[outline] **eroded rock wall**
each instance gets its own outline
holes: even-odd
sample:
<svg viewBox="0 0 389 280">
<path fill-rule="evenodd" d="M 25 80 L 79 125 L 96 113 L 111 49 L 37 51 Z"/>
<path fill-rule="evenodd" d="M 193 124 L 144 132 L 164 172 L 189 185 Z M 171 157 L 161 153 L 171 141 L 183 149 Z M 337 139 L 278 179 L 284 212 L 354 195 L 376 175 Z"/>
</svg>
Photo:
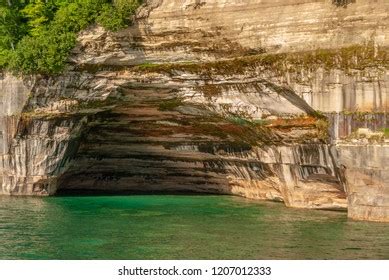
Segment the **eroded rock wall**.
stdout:
<svg viewBox="0 0 389 280">
<path fill-rule="evenodd" d="M 11 190 L 11 186 L 6 181 L 7 176 L 13 171 L 5 168 L 8 163 L 7 155 L 9 152 L 9 148 L 12 144 L 14 138 L 17 133 L 17 128 L 20 120 L 21 114 L 27 101 L 32 85 L 32 84 L 23 81 L 11 75 L 2 73 L 0 77 L 0 187 L 0 194 L 9 194 Z"/>
<path fill-rule="evenodd" d="M 338 145 L 340 156 L 340 162 L 345 168 L 345 174 L 347 178 L 347 183 L 346 185 L 348 197 L 348 217 L 359 220 L 366 220 L 384 222 L 389 222 L 389 144 L 379 144 L 371 145 L 361 144 L 343 143 Z"/>
<path fill-rule="evenodd" d="M 139 11 L 138 20 L 135 26 L 111 36 L 102 35 L 98 32 L 89 30 L 82 35 L 83 48 L 79 50 L 80 56 L 74 59 L 77 63 L 123 65 L 139 64 L 145 62 L 202 61 L 268 52 L 288 52 L 345 47 L 358 44 L 363 45 L 369 42 L 382 46 L 388 46 L 389 42 L 387 29 L 389 4 L 386 0 L 358 0 L 345 8 L 334 5 L 331 0 L 247 0 L 243 1 L 217 0 L 148 0 L 146 6 Z"/>
<path fill-rule="evenodd" d="M 26 102 L 27 101 L 31 86 L 26 84 L 20 79 L 8 74 L 2 74 L 0 77 L 0 155 L 5 154 L 12 138 L 16 132 L 17 124 Z"/>
<path fill-rule="evenodd" d="M 241 1 L 178 1 L 150 0 L 139 10 L 135 25 L 117 33 L 108 32 L 95 25 L 79 34 L 79 42 L 69 60 L 69 67 L 62 76 L 47 78 L 37 76 L 28 99 L 21 102 L 13 124 L 7 124 L 7 144 L 3 146 L 1 172 L 4 194 L 47 195 L 60 191 L 121 192 L 146 191 L 192 191 L 241 195 L 249 198 L 281 201 L 292 207 L 326 209 L 346 209 L 346 191 L 356 197 L 365 197 L 375 205 L 382 203 L 381 194 L 370 191 L 370 185 L 354 180 L 354 168 L 363 174 L 373 174 L 372 181 L 387 185 L 387 179 L 380 172 L 370 173 L 372 169 L 348 160 L 349 148 L 347 144 L 334 146 L 340 138 L 350 144 L 347 139 L 359 126 L 367 126 L 376 130 L 386 127 L 386 112 L 388 108 L 388 71 L 387 48 L 389 44 L 387 27 L 389 3 L 384 0 L 358 0 L 344 7 L 338 7 L 331 1 L 300 0 L 264 1 L 255 0 Z M 357 208 L 364 203 L 360 198 L 349 201 L 351 217 L 369 219 L 369 211 Z M 378 118 L 377 123 L 357 118 L 361 113 Z M 3 105 L 10 103 L 9 95 L 2 94 Z M 364 145 L 372 149 L 378 149 L 373 142 Z M 3 86 L 6 92 L 12 92 L 9 86 Z M 329 116 L 329 126 L 322 113 Z M 14 80 L 15 85 L 22 82 Z"/>
<path fill-rule="evenodd" d="M 0 85 L 0 104 L 1 108 L 0 115 L 0 179 L 1 187 L 0 194 L 13 195 L 50 195 L 55 194 L 57 187 L 57 177 L 66 169 L 69 158 L 76 152 L 80 135 L 86 119 L 83 115 L 66 116 L 60 114 L 70 108 L 68 99 L 63 99 L 60 94 L 53 94 L 50 90 L 50 81 L 36 77 L 32 79 L 27 77 L 18 78 L 5 73 Z M 58 83 L 54 83 L 56 90 L 60 92 L 72 83 L 65 83 L 59 79 L 62 84 L 67 86 L 58 87 Z M 51 113 L 53 117 L 48 117 L 47 113 Z M 55 99 L 59 101 L 50 102 Z"/>
</svg>

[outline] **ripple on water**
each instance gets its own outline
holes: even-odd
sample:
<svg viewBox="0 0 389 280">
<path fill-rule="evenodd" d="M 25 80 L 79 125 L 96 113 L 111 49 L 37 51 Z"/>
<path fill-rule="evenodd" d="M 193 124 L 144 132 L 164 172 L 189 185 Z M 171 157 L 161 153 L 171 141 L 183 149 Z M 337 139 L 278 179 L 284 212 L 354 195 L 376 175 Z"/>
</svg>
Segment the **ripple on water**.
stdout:
<svg viewBox="0 0 389 280">
<path fill-rule="evenodd" d="M 0 259 L 237 259 L 389 259 L 389 225 L 363 222 L 348 221 L 345 212 L 317 211 L 285 208 L 282 204 L 247 200 L 242 198 L 222 196 L 155 196 L 66 197 L 30 198 L 0 197 Z"/>
</svg>

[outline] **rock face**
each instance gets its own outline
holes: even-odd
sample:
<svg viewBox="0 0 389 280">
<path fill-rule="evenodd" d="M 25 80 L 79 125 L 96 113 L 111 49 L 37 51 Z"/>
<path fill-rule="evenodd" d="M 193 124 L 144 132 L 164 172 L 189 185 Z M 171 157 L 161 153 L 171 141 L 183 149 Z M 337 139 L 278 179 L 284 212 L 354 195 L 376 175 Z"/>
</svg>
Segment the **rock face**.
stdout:
<svg viewBox="0 0 389 280">
<path fill-rule="evenodd" d="M 36 82 L 33 90 L 34 94 L 27 102 L 18 127 L 17 134 L 4 157 L 3 193 L 18 195 L 46 195 L 61 191 L 145 192 L 160 191 L 188 191 L 239 195 L 251 198 L 284 201 L 287 206 L 308 208 L 341 209 L 346 207 L 345 193 L 339 182 L 341 178 L 336 165 L 336 151 L 325 143 L 318 125 L 320 120 L 309 115 L 316 112 L 292 91 L 262 80 L 254 82 L 231 76 L 228 82 L 223 78 L 218 86 L 230 88 L 227 92 L 214 99 L 210 97 L 202 78 L 193 74 L 176 79 L 168 74 L 123 71 L 110 78 L 111 71 L 92 75 L 69 72 L 67 77 L 49 81 L 43 79 Z M 248 121 L 238 114 L 250 114 L 254 116 L 270 115 L 274 117 L 263 120 L 259 118 L 257 123 L 250 117 Z"/>
<path fill-rule="evenodd" d="M 135 25 L 117 33 L 110 33 L 95 25 L 80 33 L 78 46 L 74 50 L 65 73 L 58 77 L 40 77 L 17 79 L 9 75 L 3 76 L 0 85 L 0 171 L 1 194 L 17 195 L 50 195 L 59 192 L 180 192 L 184 191 L 240 195 L 248 198 L 281 201 L 291 207 L 323 209 L 346 209 L 348 204 L 350 218 L 386 221 L 389 217 L 386 211 L 385 190 L 389 183 L 385 173 L 386 139 L 353 139 L 356 128 L 366 127 L 376 131 L 386 128 L 389 91 L 389 75 L 387 58 L 389 9 L 387 1 L 356 1 L 345 6 L 336 6 L 333 1 L 261 1 L 257 0 L 239 1 L 173 1 L 151 0 L 139 9 Z"/>
<path fill-rule="evenodd" d="M 74 60 L 80 63 L 126 65 L 143 63 L 144 61 L 153 62 L 192 61 L 209 60 L 261 53 L 265 51 L 290 52 L 344 47 L 371 42 L 384 46 L 389 45 L 387 26 L 389 3 L 385 0 L 358 0 L 344 8 L 333 4 L 331 0 L 247 0 L 243 1 L 233 0 L 148 0 L 146 6 L 139 11 L 137 24 L 111 37 L 97 33 L 84 32 L 82 41 L 89 43 L 80 50 L 84 53 Z"/>
<path fill-rule="evenodd" d="M 6 74 L 0 77 L 0 182 L 2 183 L 2 187 L 0 190 L 0 194 L 7 194 L 14 186 L 4 183 L 12 170 L 6 167 L 8 164 L 8 149 L 17 133 L 17 129 L 20 118 L 20 115 L 28 98 L 28 95 L 31 89 L 31 85 L 28 83 L 14 77 Z"/>
<path fill-rule="evenodd" d="M 347 178 L 348 208 L 349 217 L 360 220 L 367 220 L 385 222 L 389 222 L 389 174 L 388 170 L 389 166 L 389 144 L 378 145 L 354 144 L 345 143 L 339 145 L 341 163 L 346 167 L 345 172 Z"/>
</svg>

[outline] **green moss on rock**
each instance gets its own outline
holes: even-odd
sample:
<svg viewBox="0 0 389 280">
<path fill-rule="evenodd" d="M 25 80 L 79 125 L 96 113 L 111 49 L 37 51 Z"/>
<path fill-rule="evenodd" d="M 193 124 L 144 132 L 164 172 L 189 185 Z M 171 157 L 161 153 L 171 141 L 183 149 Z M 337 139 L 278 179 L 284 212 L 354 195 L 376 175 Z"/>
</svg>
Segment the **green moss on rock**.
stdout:
<svg viewBox="0 0 389 280">
<path fill-rule="evenodd" d="M 380 48 L 369 45 L 364 46 L 357 45 L 339 49 L 322 49 L 311 51 L 291 53 L 269 54 L 264 54 L 247 56 L 210 62 L 196 63 L 194 62 L 180 63 L 151 64 L 136 66 L 132 70 L 143 72 L 156 72 L 172 74 L 176 72 L 184 72 L 195 73 L 203 76 L 243 74 L 248 71 L 258 69 L 271 70 L 277 73 L 292 72 L 296 72 L 302 69 L 316 69 L 320 67 L 327 69 L 331 69 L 335 68 L 345 70 L 356 69 L 360 70 L 370 67 L 388 67 L 389 64 L 387 52 L 387 48 Z M 206 86 L 205 90 L 213 90 L 211 86 Z"/>
</svg>

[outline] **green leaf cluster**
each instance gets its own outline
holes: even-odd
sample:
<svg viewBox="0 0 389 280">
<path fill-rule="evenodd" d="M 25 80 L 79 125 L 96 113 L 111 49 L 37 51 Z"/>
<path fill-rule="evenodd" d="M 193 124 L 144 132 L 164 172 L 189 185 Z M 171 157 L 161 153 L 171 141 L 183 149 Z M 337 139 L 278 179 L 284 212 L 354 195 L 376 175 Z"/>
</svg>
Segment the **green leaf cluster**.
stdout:
<svg viewBox="0 0 389 280">
<path fill-rule="evenodd" d="M 66 65 L 69 54 L 76 43 L 77 33 L 92 24 L 97 23 L 109 30 L 116 31 L 131 24 L 131 18 L 143 0 L 0 0 L 0 67 L 16 73 L 29 74 L 37 73 L 50 75 L 61 73 Z"/>
</svg>

